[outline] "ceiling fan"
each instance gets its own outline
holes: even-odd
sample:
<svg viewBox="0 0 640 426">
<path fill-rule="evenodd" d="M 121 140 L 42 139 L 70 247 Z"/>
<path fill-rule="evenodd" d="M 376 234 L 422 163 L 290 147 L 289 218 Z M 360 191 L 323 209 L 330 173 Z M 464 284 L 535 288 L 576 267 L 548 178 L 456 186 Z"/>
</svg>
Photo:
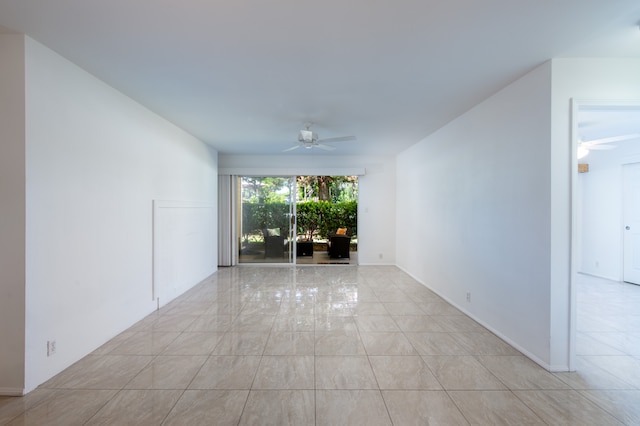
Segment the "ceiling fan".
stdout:
<svg viewBox="0 0 640 426">
<path fill-rule="evenodd" d="M 332 142 L 351 141 L 357 138 L 354 136 L 349 136 L 328 138 L 320 139 L 316 133 L 311 131 L 310 128 L 314 123 L 308 122 L 304 124 L 305 128 L 304 130 L 300 130 L 298 134 L 298 140 L 293 147 L 283 150 L 283 152 L 291 151 L 303 147 L 308 149 L 317 148 L 329 151 L 333 150 L 336 148 L 329 145 L 325 145 L 326 142 Z"/>
<path fill-rule="evenodd" d="M 614 149 L 618 146 L 612 145 L 608 145 L 609 143 L 616 142 L 633 139 L 640 138 L 640 133 L 634 133 L 632 134 L 620 135 L 616 136 L 596 139 L 588 141 L 579 140 L 578 149 L 578 158 L 580 159 L 587 155 L 590 150 L 609 150 Z"/>
</svg>

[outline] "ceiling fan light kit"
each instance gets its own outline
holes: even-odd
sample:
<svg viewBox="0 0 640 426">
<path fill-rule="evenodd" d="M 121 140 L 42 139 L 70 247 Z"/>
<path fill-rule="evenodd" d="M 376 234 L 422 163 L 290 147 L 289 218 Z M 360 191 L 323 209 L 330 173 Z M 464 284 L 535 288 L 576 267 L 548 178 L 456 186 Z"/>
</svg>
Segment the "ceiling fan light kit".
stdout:
<svg viewBox="0 0 640 426">
<path fill-rule="evenodd" d="M 579 146 L 577 152 L 577 158 L 580 159 L 584 158 L 589 152 L 589 150 L 583 146 Z"/>
</svg>

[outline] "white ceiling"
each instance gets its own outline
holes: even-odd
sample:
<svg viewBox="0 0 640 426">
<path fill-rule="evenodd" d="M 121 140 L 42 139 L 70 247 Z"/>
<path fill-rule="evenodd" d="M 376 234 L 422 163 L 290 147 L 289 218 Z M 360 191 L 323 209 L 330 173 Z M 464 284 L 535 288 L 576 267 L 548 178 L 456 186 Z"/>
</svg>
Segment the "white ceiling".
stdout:
<svg viewBox="0 0 640 426">
<path fill-rule="evenodd" d="M 605 138 L 618 137 L 634 135 L 640 135 L 640 99 L 635 105 L 613 105 L 609 106 L 597 105 L 586 105 L 580 108 L 578 112 L 578 138 L 586 142 Z M 632 138 L 630 141 L 640 138 Z"/>
<path fill-rule="evenodd" d="M 214 0 L 121 0 L 99 1 L 77 0 L 0 0 L 0 24 L 5 30 L 27 34 L 226 154 L 276 154 L 291 146 L 304 122 L 312 121 L 321 139 L 356 134 L 358 141 L 336 142 L 333 154 L 392 155 L 422 139 L 502 87 L 550 58 L 578 56 L 615 56 L 640 57 L 640 2 L 636 0 L 347 0 Z"/>
</svg>

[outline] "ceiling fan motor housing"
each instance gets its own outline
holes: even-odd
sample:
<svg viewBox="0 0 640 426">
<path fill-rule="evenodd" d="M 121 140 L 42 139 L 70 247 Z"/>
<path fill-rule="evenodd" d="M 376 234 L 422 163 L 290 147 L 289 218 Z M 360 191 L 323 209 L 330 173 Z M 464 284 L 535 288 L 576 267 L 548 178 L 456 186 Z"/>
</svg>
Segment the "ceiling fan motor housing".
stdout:
<svg viewBox="0 0 640 426">
<path fill-rule="evenodd" d="M 317 141 L 319 136 L 315 133 L 309 130 L 300 130 L 299 132 L 298 141 L 306 143 L 313 143 Z"/>
</svg>

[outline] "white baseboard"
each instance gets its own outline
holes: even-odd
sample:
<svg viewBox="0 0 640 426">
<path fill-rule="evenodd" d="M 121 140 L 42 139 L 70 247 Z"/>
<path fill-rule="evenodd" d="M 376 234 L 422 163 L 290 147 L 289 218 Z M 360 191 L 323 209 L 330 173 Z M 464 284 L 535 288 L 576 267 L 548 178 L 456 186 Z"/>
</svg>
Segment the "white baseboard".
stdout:
<svg viewBox="0 0 640 426">
<path fill-rule="evenodd" d="M 0 396 L 4 396 L 19 397 L 24 396 L 24 389 L 16 388 L 0 388 Z"/>
<path fill-rule="evenodd" d="M 401 267 L 396 265 L 400 269 L 414 279 L 419 283 L 435 293 L 464 314 L 475 321 L 520 352 L 525 356 L 546 370 L 552 372 L 565 372 L 569 371 L 569 366 L 553 366 L 545 362 L 527 350 L 523 348 L 518 344 L 497 330 L 490 326 L 480 319 L 476 317 L 465 309 L 456 304 L 422 281 L 408 271 Z"/>
<path fill-rule="evenodd" d="M 622 282 L 622 279 L 601 275 L 593 273 L 587 272 L 578 271 L 578 274 L 584 275 L 606 280 L 616 282 Z"/>
</svg>

